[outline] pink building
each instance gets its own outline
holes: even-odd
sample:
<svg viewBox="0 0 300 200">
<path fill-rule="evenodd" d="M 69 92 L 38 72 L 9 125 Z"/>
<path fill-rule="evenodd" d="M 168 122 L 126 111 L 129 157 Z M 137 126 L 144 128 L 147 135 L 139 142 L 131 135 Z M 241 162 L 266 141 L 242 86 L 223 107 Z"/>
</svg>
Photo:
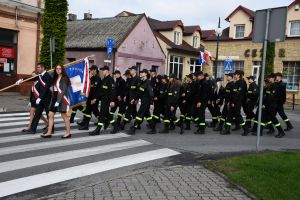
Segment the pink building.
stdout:
<svg viewBox="0 0 300 200">
<path fill-rule="evenodd" d="M 158 73 L 163 74 L 165 73 L 165 56 L 147 20 L 147 17 L 143 14 L 137 15 L 126 12 L 123 12 L 115 17 L 98 19 L 92 19 L 90 14 L 85 15 L 85 19 L 81 20 L 76 20 L 76 16 L 73 15 L 69 16 L 68 27 L 68 32 L 66 42 L 66 62 L 70 62 L 90 55 L 96 55 L 90 59 L 90 64 L 95 64 L 99 67 L 106 64 L 103 60 L 110 60 L 111 71 L 118 70 L 123 72 L 129 67 L 134 65 L 142 69 L 156 69 Z M 106 40 L 112 37 L 115 41 L 115 47 L 112 56 L 107 56 L 106 51 Z"/>
</svg>

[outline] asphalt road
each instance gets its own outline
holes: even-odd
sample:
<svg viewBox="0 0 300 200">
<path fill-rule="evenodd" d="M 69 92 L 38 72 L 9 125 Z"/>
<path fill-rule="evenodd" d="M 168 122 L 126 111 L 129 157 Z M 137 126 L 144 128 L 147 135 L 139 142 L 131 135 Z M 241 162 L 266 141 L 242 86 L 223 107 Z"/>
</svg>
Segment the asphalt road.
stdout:
<svg viewBox="0 0 300 200">
<path fill-rule="evenodd" d="M 234 132 L 230 135 L 223 136 L 208 127 L 205 135 L 194 135 L 195 128 L 180 135 L 178 129 L 168 134 L 161 134 L 149 135 L 145 134 L 146 128 L 144 124 L 142 130 L 138 130 L 134 136 L 130 136 L 123 132 L 116 134 L 109 134 L 109 129 L 99 136 L 92 137 L 88 136 L 87 131 L 76 131 L 76 125 L 72 125 L 73 137 L 67 140 L 59 139 L 64 132 L 62 121 L 57 118 L 56 122 L 56 133 L 52 139 L 43 139 L 38 135 L 25 135 L 20 133 L 21 129 L 27 125 L 27 113 L 9 113 L 0 115 L 0 198 L 7 199 L 34 199 L 111 179 L 144 170 L 177 165 L 197 165 L 203 159 L 218 155 L 251 152 L 256 150 L 256 136 L 241 137 L 241 131 Z M 289 117 L 295 128 L 287 133 L 286 137 L 278 139 L 271 135 L 264 135 L 261 139 L 260 150 L 283 150 L 287 149 L 300 150 L 299 123 L 300 119 L 298 114 L 288 113 Z M 95 128 L 91 122 L 91 131 Z M 161 123 L 157 129 L 163 128 Z"/>
</svg>

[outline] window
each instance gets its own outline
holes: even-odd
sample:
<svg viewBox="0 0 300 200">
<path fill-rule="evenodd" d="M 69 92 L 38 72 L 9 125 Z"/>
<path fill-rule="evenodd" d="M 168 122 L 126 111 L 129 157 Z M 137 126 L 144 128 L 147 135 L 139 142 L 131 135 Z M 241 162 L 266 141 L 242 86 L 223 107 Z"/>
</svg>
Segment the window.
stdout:
<svg viewBox="0 0 300 200">
<path fill-rule="evenodd" d="M 236 26 L 236 31 L 235 38 L 244 38 L 245 29 L 245 25 L 236 25 L 235 28 Z"/>
<path fill-rule="evenodd" d="M 199 59 L 192 59 L 191 57 L 190 62 L 190 73 L 193 73 L 198 71 L 202 71 L 202 67 L 200 63 L 199 64 Z"/>
<path fill-rule="evenodd" d="M 283 62 L 283 79 L 287 84 L 287 90 L 294 90 L 298 91 L 299 89 L 300 70 L 300 61 L 296 61 L 292 62 L 286 61 L 288 62 Z"/>
<path fill-rule="evenodd" d="M 155 70 L 155 72 L 158 72 L 158 68 L 159 66 L 152 65 L 151 70 Z"/>
<path fill-rule="evenodd" d="M 142 63 L 138 63 L 137 61 L 136 65 L 137 69 L 137 74 L 139 75 L 140 70 L 141 72 L 141 67 Z"/>
<path fill-rule="evenodd" d="M 176 78 L 182 79 L 183 63 L 183 57 L 174 56 L 170 56 L 169 69 L 169 74 L 174 74 L 178 77 Z"/>
<path fill-rule="evenodd" d="M 222 78 L 223 80 L 224 74 L 224 61 L 218 61 L 217 66 L 217 77 L 214 78 Z M 233 61 L 233 71 L 240 70 L 244 71 L 244 61 Z M 216 69 L 214 66 L 214 75 L 216 70 Z M 215 62 L 214 65 L 215 67 Z"/>
<path fill-rule="evenodd" d="M 290 36 L 300 36 L 300 21 L 293 21 L 291 22 L 290 23 Z"/>
<path fill-rule="evenodd" d="M 13 47 L 4 46 L 0 46 L 0 73 L 10 73 L 10 74 L 15 72 L 15 48 Z"/>
<path fill-rule="evenodd" d="M 194 48 L 198 48 L 199 44 L 198 46 L 198 38 L 199 37 L 195 36 L 193 38 L 193 46 Z"/>
<path fill-rule="evenodd" d="M 176 32 L 175 30 L 174 35 L 174 42 L 177 46 L 178 45 L 182 42 L 180 42 L 181 38 L 181 33 L 180 32 Z"/>
<path fill-rule="evenodd" d="M 90 60 L 89 58 L 89 66 L 95 65 L 95 61 L 94 60 Z"/>
</svg>

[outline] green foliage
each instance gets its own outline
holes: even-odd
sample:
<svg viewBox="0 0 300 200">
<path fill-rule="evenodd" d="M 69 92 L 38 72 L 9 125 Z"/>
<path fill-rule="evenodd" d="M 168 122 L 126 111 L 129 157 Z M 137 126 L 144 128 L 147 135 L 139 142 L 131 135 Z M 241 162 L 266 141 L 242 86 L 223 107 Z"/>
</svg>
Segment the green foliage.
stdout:
<svg viewBox="0 0 300 200">
<path fill-rule="evenodd" d="M 299 199 L 300 195 L 300 186 L 299 182 L 300 178 L 300 152 L 275 152 L 273 153 L 267 153 L 252 155 L 241 156 L 217 161 L 212 161 L 207 163 L 207 167 L 215 171 L 219 171 L 229 177 L 230 180 L 237 184 L 242 186 L 257 197 L 264 200 L 292 200 Z"/>
<path fill-rule="evenodd" d="M 68 5 L 67 0 L 45 0 L 45 7 L 42 20 L 43 35 L 41 51 L 40 57 L 40 61 L 45 63 L 46 65 L 50 67 L 50 38 L 55 36 L 55 53 L 53 53 L 53 66 L 59 63 L 63 63 L 65 55 L 65 39 L 67 32 L 67 21 Z"/>
<path fill-rule="evenodd" d="M 274 66 L 275 50 L 275 43 L 273 42 L 268 42 L 267 48 L 266 59 L 266 64 L 265 75 L 267 76 L 272 73 L 274 72 Z"/>
</svg>

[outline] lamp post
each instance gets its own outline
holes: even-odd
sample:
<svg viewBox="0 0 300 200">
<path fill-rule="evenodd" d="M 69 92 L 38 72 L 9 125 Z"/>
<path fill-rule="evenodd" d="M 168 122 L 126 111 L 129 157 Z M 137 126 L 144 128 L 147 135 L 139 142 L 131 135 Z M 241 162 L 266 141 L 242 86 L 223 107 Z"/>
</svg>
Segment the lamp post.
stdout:
<svg viewBox="0 0 300 200">
<path fill-rule="evenodd" d="M 217 46 L 216 53 L 215 68 L 215 72 L 214 77 L 217 78 L 218 61 L 219 47 L 219 39 L 222 34 L 222 30 L 220 26 L 220 18 L 219 16 L 218 26 L 215 30 L 215 33 L 217 37 Z"/>
</svg>

